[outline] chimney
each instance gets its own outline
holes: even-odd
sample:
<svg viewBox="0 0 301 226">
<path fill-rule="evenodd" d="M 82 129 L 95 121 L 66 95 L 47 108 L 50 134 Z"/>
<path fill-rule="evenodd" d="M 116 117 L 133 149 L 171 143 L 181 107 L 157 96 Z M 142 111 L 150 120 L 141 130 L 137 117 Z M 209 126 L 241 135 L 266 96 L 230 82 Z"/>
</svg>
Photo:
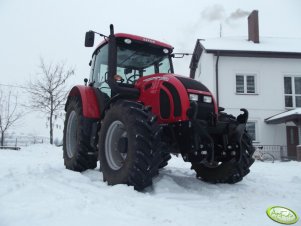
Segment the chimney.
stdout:
<svg viewBox="0 0 301 226">
<path fill-rule="evenodd" d="M 255 43 L 259 43 L 259 31 L 258 14 L 258 10 L 253 10 L 251 14 L 248 17 L 248 39 L 249 41 L 253 41 Z"/>
</svg>

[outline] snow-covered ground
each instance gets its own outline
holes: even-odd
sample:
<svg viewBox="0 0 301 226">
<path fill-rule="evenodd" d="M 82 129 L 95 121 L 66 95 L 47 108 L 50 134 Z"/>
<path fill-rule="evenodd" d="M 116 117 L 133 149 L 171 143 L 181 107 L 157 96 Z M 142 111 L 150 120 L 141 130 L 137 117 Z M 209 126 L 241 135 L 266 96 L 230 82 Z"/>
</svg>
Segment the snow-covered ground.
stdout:
<svg viewBox="0 0 301 226">
<path fill-rule="evenodd" d="M 280 225 L 268 218 L 265 212 L 268 207 L 274 205 L 281 205 L 295 210 L 300 217 L 301 213 L 301 163 L 296 162 L 276 163 L 267 163 L 255 162 L 251 168 L 251 173 L 241 182 L 235 185 L 221 184 L 208 184 L 196 179 L 194 172 L 190 170 L 190 165 L 183 162 L 181 158 L 173 158 L 167 166 L 154 181 L 154 186 L 143 193 L 135 192 L 133 188 L 125 185 L 108 186 L 102 180 L 102 174 L 97 170 L 90 170 L 83 173 L 72 172 L 64 168 L 61 148 L 45 145 L 34 145 L 17 151 L 5 150 L 0 150 L 0 226 L 51 226 L 70 225 L 75 226 L 98 225 L 135 225 L 139 226 L 156 225 L 199 225 L 227 225 L 231 226 L 256 225 Z M 301 225 L 300 219 L 295 225 Z"/>
</svg>

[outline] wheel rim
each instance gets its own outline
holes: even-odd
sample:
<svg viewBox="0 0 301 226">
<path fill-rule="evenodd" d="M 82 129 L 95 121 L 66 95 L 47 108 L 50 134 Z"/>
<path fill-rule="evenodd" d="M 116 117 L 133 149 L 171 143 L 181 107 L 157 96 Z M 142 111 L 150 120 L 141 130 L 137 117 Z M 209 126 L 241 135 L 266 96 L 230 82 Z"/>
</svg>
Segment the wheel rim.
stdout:
<svg viewBox="0 0 301 226">
<path fill-rule="evenodd" d="M 69 158 L 72 158 L 74 156 L 77 143 L 77 125 L 78 119 L 77 115 L 75 111 L 72 111 L 69 116 L 67 125 L 66 140 L 66 144 L 67 154 Z"/>
<path fill-rule="evenodd" d="M 109 127 L 107 133 L 105 141 L 105 154 L 107 162 L 110 168 L 114 170 L 118 170 L 122 167 L 127 156 L 127 132 L 125 129 L 124 124 L 120 121 L 114 121 Z M 120 147 L 123 145 L 120 143 L 123 143 L 124 148 L 121 153 Z"/>
</svg>

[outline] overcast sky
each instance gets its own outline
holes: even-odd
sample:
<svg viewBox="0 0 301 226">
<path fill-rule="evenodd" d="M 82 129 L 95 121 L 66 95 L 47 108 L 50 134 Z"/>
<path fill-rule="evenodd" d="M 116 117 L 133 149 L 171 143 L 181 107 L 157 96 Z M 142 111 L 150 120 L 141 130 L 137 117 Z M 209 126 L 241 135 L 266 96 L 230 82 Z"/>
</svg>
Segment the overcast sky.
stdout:
<svg viewBox="0 0 301 226">
<path fill-rule="evenodd" d="M 83 79 L 89 75 L 89 62 L 93 48 L 84 48 L 84 36 L 86 31 L 91 29 L 105 34 L 109 34 L 109 24 L 114 23 L 115 31 L 140 35 L 166 42 L 174 46 L 176 52 L 192 52 L 197 38 L 219 37 L 220 24 L 222 24 L 222 36 L 247 36 L 247 15 L 254 9 L 259 10 L 259 20 L 260 36 L 279 37 L 296 37 L 301 38 L 301 0 L 295 0 L 209 0 L 154 0 L 150 1 L 136 0 L 71 0 L 0 0 L 0 26 L 1 30 L 0 41 L 0 84 L 23 85 L 30 79 L 34 79 L 39 61 L 39 57 L 43 57 L 48 62 L 54 62 L 65 61 L 68 65 L 76 67 L 76 74 L 71 82 L 83 84 Z M 175 69 L 178 74 L 189 75 L 189 58 L 175 62 Z"/>
</svg>

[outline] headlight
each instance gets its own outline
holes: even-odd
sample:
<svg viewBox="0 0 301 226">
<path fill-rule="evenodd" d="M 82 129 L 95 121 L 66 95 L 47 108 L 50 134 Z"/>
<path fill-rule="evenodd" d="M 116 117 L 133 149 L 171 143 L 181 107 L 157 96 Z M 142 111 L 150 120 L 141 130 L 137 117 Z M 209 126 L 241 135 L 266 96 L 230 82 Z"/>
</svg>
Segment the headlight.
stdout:
<svg viewBox="0 0 301 226">
<path fill-rule="evenodd" d="M 194 101 L 198 101 L 198 95 L 196 94 L 189 94 L 189 100 Z"/>
<path fill-rule="evenodd" d="M 212 97 L 210 96 L 203 96 L 203 102 L 206 103 L 212 103 Z"/>
</svg>

